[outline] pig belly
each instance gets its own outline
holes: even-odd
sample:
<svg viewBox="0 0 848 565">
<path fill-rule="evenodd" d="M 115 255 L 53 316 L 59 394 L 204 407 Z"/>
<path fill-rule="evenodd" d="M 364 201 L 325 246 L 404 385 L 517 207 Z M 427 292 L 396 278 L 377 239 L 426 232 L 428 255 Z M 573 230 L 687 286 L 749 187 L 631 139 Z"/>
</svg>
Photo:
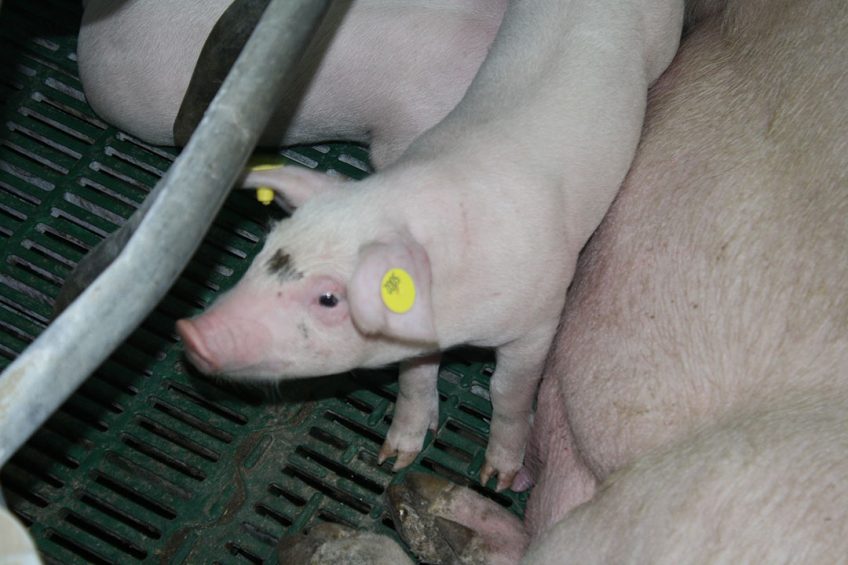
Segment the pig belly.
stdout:
<svg viewBox="0 0 848 565">
<path fill-rule="evenodd" d="M 783 449 L 787 458 L 802 458 L 800 444 L 822 453 L 848 449 L 845 425 L 823 417 L 821 426 L 806 430 L 805 441 L 769 443 L 768 418 L 785 412 L 803 421 L 806 406 L 812 423 L 818 415 L 839 413 L 830 404 L 848 405 L 848 156 L 848 51 L 842 39 L 848 31 L 848 9 L 840 2 L 778 2 L 780 9 L 757 2 L 738 2 L 721 15 L 697 26 L 683 43 L 677 57 L 651 91 L 643 138 L 628 178 L 605 219 L 582 254 L 566 306 L 563 323 L 543 386 L 562 400 L 539 403 L 530 467 L 537 470 L 538 482 L 527 508 L 527 528 L 538 536 L 589 495 L 587 473 L 602 483 L 615 473 L 637 468 L 620 483 L 625 486 L 646 464 L 646 454 L 669 452 L 655 476 L 678 466 L 679 474 L 690 472 L 691 458 L 675 457 L 690 447 L 707 458 L 717 457 L 713 439 L 751 427 L 746 437 L 767 462 Z M 593 501 L 569 520 L 603 511 L 601 502 Z M 792 468 L 780 479 L 797 486 L 804 471 Z M 848 496 L 845 488 L 829 497 Z"/>
</svg>

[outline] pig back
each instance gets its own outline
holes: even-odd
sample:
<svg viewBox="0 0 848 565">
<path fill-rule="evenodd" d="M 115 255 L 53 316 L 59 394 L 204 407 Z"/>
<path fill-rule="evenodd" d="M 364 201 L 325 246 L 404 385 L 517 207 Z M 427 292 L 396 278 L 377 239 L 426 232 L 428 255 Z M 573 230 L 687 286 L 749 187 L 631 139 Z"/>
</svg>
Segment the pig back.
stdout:
<svg viewBox="0 0 848 565">
<path fill-rule="evenodd" d="M 687 435 L 694 429 L 743 410 L 774 406 L 804 395 L 830 395 L 848 388 L 848 141 L 848 53 L 843 39 L 848 31 L 848 9 L 842 2 L 787 2 L 734 2 L 721 14 L 699 23 L 685 39 L 675 60 L 651 91 L 643 139 L 630 173 L 612 208 L 580 259 L 552 367 L 559 379 L 575 438 L 593 471 L 601 478 L 647 450 Z"/>
</svg>

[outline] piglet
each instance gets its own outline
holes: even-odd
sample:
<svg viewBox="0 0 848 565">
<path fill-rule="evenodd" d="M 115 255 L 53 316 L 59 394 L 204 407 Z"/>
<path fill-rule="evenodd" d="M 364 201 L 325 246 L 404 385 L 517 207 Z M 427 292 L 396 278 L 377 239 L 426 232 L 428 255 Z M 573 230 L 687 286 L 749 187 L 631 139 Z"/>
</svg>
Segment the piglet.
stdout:
<svg viewBox="0 0 848 565">
<path fill-rule="evenodd" d="M 396 414 L 379 457 L 397 455 L 396 468 L 410 463 L 421 448 L 427 429 L 437 426 L 438 351 L 461 344 L 494 348 L 498 365 L 490 383 L 493 412 L 482 480 L 498 475 L 497 490 L 509 487 L 521 468 L 537 384 L 558 323 L 579 250 L 603 217 L 629 167 L 640 133 L 648 85 L 659 76 L 676 52 L 682 18 L 682 3 L 670 0 L 609 2 L 540 0 L 510 3 L 489 54 L 457 107 L 441 122 L 420 136 L 393 164 L 358 184 L 288 167 L 247 177 L 245 185 L 270 184 L 297 211 L 275 228 L 242 281 L 198 318 L 177 322 L 189 358 L 202 372 L 273 379 L 329 374 L 360 367 L 374 367 L 402 360 Z"/>
<path fill-rule="evenodd" d="M 333 3 L 289 81 L 259 145 L 272 146 L 312 143 L 342 139 L 371 144 L 371 160 L 378 169 L 394 160 L 421 132 L 441 120 L 458 102 L 480 65 L 500 23 L 507 0 L 451 0 L 444 2 L 420 2 L 373 0 L 340 0 Z M 250 22 L 260 16 L 264 3 L 256 0 L 182 0 L 174 3 L 157 0 L 89 0 L 86 4 L 78 42 L 79 71 L 87 99 L 101 118 L 148 143 L 182 146 L 229 69 L 223 61 L 233 61 L 252 30 Z"/>
<path fill-rule="evenodd" d="M 500 23 L 507 0 L 454 0 L 442 3 L 388 2 L 381 0 L 334 1 L 291 78 L 259 143 L 265 146 L 292 145 L 342 139 L 370 144 L 370 161 L 377 170 L 393 162 L 419 134 L 441 120 L 458 102 L 480 65 Z M 133 0 L 117 3 L 107 0 L 87 1 L 78 41 L 79 72 L 88 101 L 100 117 L 146 142 L 165 145 L 184 144 L 216 90 L 252 29 L 247 20 L 259 17 L 263 3 L 250 0 L 184 0 L 180 2 Z M 115 259 L 144 217 L 144 207 L 116 231 L 92 250 L 67 278 L 54 303 L 54 313 L 59 314 Z"/>
</svg>

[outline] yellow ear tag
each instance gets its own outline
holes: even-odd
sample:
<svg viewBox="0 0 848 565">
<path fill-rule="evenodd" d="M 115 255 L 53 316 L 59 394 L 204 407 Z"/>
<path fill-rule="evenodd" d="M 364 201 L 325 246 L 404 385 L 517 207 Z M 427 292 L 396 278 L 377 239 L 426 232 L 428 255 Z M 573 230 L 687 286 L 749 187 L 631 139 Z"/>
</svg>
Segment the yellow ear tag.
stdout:
<svg viewBox="0 0 848 565">
<path fill-rule="evenodd" d="M 267 206 L 271 204 L 274 200 L 274 191 L 267 187 L 258 187 L 256 194 L 257 200 L 262 204 Z"/>
<path fill-rule="evenodd" d="M 386 272 L 381 283 L 381 296 L 383 301 L 387 308 L 393 312 L 400 314 L 405 313 L 411 309 L 415 301 L 416 292 L 414 282 L 408 272 L 400 268 L 395 268 Z"/>
<path fill-rule="evenodd" d="M 257 200 L 264 205 L 270 205 L 274 200 L 275 193 L 270 187 L 258 187 L 256 193 Z M 251 172 L 265 171 L 280 168 L 284 166 L 280 161 L 275 163 L 262 163 L 248 167 Z M 256 162 L 259 160 L 253 160 L 250 162 Z"/>
</svg>

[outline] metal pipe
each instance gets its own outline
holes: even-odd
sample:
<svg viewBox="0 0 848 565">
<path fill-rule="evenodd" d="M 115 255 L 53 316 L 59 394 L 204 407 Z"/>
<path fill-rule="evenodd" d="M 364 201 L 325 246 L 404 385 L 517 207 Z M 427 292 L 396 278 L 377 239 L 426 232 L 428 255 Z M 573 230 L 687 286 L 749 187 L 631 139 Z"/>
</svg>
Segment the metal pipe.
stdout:
<svg viewBox="0 0 848 565">
<path fill-rule="evenodd" d="M 187 146 L 155 188 L 151 209 L 116 260 L 0 375 L 0 467 L 144 319 L 166 293 L 194 253 L 245 164 L 280 97 L 283 86 L 329 5 L 329 0 L 272 0 Z"/>
</svg>

